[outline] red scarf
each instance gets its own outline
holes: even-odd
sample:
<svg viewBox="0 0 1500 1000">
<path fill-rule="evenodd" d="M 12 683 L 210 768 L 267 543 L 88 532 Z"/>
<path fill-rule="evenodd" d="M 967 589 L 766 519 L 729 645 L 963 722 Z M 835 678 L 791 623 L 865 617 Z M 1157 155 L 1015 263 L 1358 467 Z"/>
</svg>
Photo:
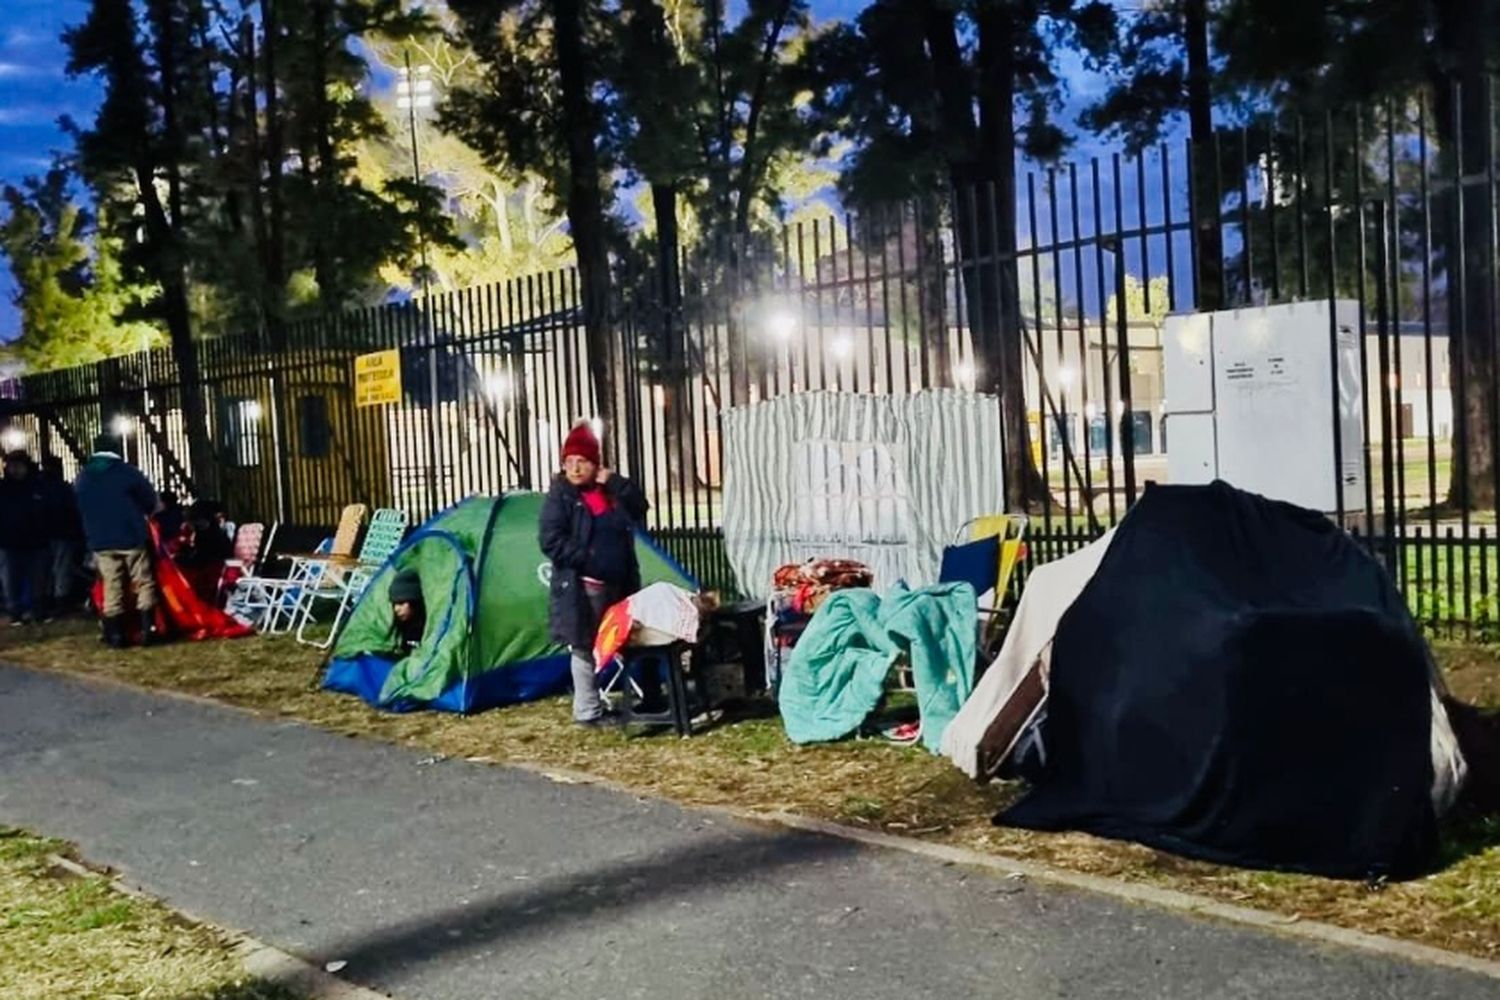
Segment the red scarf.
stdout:
<svg viewBox="0 0 1500 1000">
<path fill-rule="evenodd" d="M 580 491 L 584 503 L 589 510 L 592 516 L 597 517 L 601 516 L 613 509 L 614 505 L 611 497 L 602 489 L 597 486 L 591 486 Z"/>
</svg>

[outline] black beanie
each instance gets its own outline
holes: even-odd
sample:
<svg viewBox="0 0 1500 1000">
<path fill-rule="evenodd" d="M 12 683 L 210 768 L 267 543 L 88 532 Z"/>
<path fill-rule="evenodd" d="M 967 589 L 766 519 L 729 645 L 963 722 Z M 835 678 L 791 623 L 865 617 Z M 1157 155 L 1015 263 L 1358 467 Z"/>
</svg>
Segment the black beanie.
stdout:
<svg viewBox="0 0 1500 1000">
<path fill-rule="evenodd" d="M 395 575 L 388 587 L 388 595 L 391 603 L 409 602 L 414 603 L 422 601 L 423 595 L 421 580 L 419 574 L 413 570 L 404 570 Z"/>
</svg>

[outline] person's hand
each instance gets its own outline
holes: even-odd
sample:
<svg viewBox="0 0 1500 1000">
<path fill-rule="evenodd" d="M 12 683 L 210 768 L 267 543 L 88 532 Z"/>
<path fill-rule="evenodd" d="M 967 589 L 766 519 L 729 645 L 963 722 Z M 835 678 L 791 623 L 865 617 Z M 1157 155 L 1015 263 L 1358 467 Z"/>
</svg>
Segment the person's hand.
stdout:
<svg viewBox="0 0 1500 1000">
<path fill-rule="evenodd" d="M 613 471 L 606 467 L 600 467 L 596 476 L 596 482 L 601 485 L 607 483 L 613 475 Z"/>
</svg>

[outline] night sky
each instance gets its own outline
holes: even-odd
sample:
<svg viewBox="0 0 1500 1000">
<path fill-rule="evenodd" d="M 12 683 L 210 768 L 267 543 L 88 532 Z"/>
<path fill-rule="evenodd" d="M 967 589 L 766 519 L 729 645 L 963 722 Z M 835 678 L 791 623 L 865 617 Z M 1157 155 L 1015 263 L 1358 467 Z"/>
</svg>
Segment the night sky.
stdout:
<svg viewBox="0 0 1500 1000">
<path fill-rule="evenodd" d="M 17 182 L 27 176 L 46 171 L 54 153 L 68 149 L 69 141 L 56 125 L 60 117 L 68 114 L 81 122 L 89 122 L 100 91 L 91 79 L 70 80 L 65 73 L 66 52 L 58 37 L 65 26 L 80 22 L 87 12 L 87 0 L 3 0 L 0 16 L 0 184 Z M 11 301 L 14 287 L 8 267 L 0 260 L 0 340 L 9 340 L 19 333 L 19 316 Z M 860 0 L 814 0 L 814 8 L 820 18 L 849 17 L 864 5 Z M 1075 100 L 1094 83 L 1075 73 L 1071 74 Z"/>
</svg>

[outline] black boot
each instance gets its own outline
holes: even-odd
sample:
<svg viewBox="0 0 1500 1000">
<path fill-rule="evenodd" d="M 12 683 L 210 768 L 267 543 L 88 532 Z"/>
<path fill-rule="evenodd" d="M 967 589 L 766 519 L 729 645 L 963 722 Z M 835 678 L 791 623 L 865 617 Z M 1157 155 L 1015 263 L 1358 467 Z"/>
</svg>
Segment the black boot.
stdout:
<svg viewBox="0 0 1500 1000">
<path fill-rule="evenodd" d="M 123 649 L 126 644 L 122 616 L 114 616 L 101 619 L 102 642 L 112 649 Z"/>
<path fill-rule="evenodd" d="M 156 629 L 156 618 L 154 610 L 139 612 L 140 642 L 141 646 L 151 646 L 157 644 L 161 636 Z"/>
</svg>

